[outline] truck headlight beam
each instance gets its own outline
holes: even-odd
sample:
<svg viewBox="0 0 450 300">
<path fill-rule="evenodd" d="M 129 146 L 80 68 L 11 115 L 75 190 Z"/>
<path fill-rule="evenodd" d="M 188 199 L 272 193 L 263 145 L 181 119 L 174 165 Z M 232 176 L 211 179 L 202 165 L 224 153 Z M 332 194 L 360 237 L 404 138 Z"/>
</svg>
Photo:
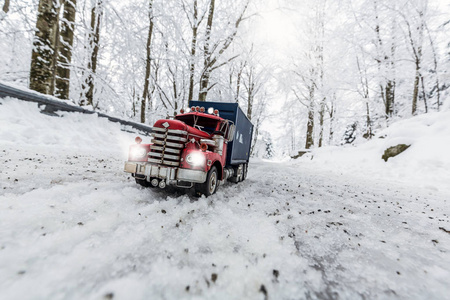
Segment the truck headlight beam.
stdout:
<svg viewBox="0 0 450 300">
<path fill-rule="evenodd" d="M 144 158 L 147 154 L 147 152 L 145 148 L 143 147 L 136 147 L 131 150 L 131 157 L 135 159 L 139 159 Z"/>
<path fill-rule="evenodd" d="M 186 157 L 186 162 L 192 166 L 196 167 L 197 166 L 203 166 L 205 163 L 205 157 L 202 153 L 198 152 L 190 152 Z"/>
</svg>

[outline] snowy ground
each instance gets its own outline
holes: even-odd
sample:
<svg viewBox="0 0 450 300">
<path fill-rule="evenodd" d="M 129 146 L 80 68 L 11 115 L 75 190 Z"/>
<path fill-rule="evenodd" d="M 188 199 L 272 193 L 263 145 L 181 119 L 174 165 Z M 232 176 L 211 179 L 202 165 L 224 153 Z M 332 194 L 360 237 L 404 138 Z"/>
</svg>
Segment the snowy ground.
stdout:
<svg viewBox="0 0 450 300">
<path fill-rule="evenodd" d="M 120 131 L 120 126 L 92 116 L 64 113 L 62 118 L 47 116 L 39 113 L 36 105 L 0 98 L 0 299 L 337 299 L 445 299 L 450 293 L 450 220 L 450 193 L 444 190 L 418 188 L 349 174 L 338 169 L 322 168 L 320 164 L 302 161 L 280 163 L 252 161 L 246 182 L 221 186 L 217 194 L 210 197 L 197 199 L 185 194 L 164 192 L 139 187 L 122 170 L 127 146 L 136 136 Z"/>
</svg>

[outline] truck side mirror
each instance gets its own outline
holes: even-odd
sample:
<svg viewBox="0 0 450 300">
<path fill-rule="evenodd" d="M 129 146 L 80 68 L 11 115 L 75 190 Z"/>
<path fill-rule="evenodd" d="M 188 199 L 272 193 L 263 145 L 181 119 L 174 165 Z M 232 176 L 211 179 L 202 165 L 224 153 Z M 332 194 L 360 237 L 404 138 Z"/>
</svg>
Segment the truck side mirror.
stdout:
<svg viewBox="0 0 450 300">
<path fill-rule="evenodd" d="M 226 137 L 226 138 L 229 142 L 233 141 L 234 136 L 235 132 L 235 126 L 234 124 L 230 124 Z"/>
</svg>

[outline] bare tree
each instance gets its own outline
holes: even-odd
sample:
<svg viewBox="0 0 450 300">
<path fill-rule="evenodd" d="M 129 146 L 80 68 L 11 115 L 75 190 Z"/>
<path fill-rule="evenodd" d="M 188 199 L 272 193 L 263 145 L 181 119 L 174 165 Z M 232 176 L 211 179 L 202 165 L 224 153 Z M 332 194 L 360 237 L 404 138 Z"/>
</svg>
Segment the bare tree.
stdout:
<svg viewBox="0 0 450 300">
<path fill-rule="evenodd" d="M 199 101 L 206 101 L 206 98 L 209 81 L 210 73 L 211 72 L 210 68 L 211 60 L 210 43 L 211 35 L 213 20 L 215 5 L 215 0 L 210 0 L 209 10 L 208 15 L 206 28 L 204 48 L 203 50 L 204 56 L 204 64 L 203 73 L 200 80 L 200 87 L 199 98 L 198 96 Z"/>
<path fill-rule="evenodd" d="M 381 97 L 385 107 L 385 117 L 388 119 L 393 116 L 394 112 L 396 83 L 395 74 L 395 56 L 397 47 L 395 34 L 396 22 L 395 18 L 392 19 L 391 34 L 391 38 L 390 42 L 385 42 L 382 37 L 383 36 L 379 17 L 380 15 L 378 3 L 378 0 L 373 0 L 375 21 L 375 32 L 376 40 L 375 45 L 377 50 L 377 54 L 375 58 L 378 64 L 378 70 L 382 78 L 379 84 Z"/>
<path fill-rule="evenodd" d="M 141 123 L 145 123 L 146 119 L 146 103 L 149 97 L 150 74 L 151 72 L 151 56 L 152 38 L 154 22 L 153 21 L 153 0 L 149 0 L 149 26 L 147 39 L 146 50 L 146 59 L 145 78 L 143 94 L 141 101 L 141 112 L 140 119 Z"/>
<path fill-rule="evenodd" d="M 215 5 L 215 0 L 211 0 L 210 2 L 205 35 L 205 41 L 203 51 L 204 59 L 203 68 L 200 77 L 200 88 L 198 97 L 199 101 L 206 101 L 207 93 L 214 85 L 210 84 L 211 73 L 215 70 L 225 65 L 237 57 L 235 56 L 230 58 L 223 62 L 219 62 L 219 60 L 231 44 L 236 36 L 241 22 L 246 19 L 245 14 L 251 0 L 246 0 L 244 7 L 241 12 L 234 25 L 232 32 L 226 37 L 224 41 L 220 40 L 213 45 L 210 45 L 212 30 Z"/>
<path fill-rule="evenodd" d="M 324 26 L 325 8 L 326 0 L 314 3 L 313 14 L 310 18 L 312 26 L 306 30 L 309 38 L 309 45 L 301 59 L 302 63 L 296 65 L 296 69 L 294 72 L 300 80 L 297 85 L 293 90 L 295 96 L 303 105 L 307 107 L 307 114 L 306 135 L 305 148 L 309 149 L 314 146 L 314 137 L 315 121 L 317 109 L 317 103 L 319 103 L 319 145 L 322 146 L 325 108 L 325 94 L 323 86 L 324 74 L 324 67 L 323 63 L 324 59 Z"/>
<path fill-rule="evenodd" d="M 359 58 L 357 55 L 356 60 L 358 69 L 361 88 L 359 91 L 364 100 L 366 108 L 366 132 L 364 135 L 367 139 L 371 139 L 373 135 L 372 125 L 371 116 L 370 118 L 369 99 L 369 91 L 370 91 L 368 78 L 367 73 L 367 69 L 365 66 L 361 66 L 361 63 Z"/>
<path fill-rule="evenodd" d="M 425 2 L 425 7 L 416 8 L 414 13 L 417 13 L 418 24 L 411 25 L 411 23 L 407 16 L 401 12 L 398 12 L 403 18 L 406 25 L 406 34 L 409 42 L 409 46 L 411 50 L 414 63 L 415 67 L 415 72 L 413 89 L 412 104 L 412 109 L 411 111 L 412 115 L 416 115 L 417 111 L 417 104 L 419 96 L 420 83 L 422 80 L 422 86 L 423 98 L 425 106 L 425 113 L 428 109 L 424 88 L 422 69 L 423 45 L 424 30 L 425 28 L 424 11 L 426 8 L 427 3 Z M 414 26 L 417 32 L 413 32 L 413 28 Z"/>
<path fill-rule="evenodd" d="M 193 3 L 192 17 L 191 13 L 188 9 L 187 5 L 183 1 L 182 6 L 183 4 L 183 9 L 187 17 L 190 27 L 192 31 L 192 37 L 190 51 L 189 74 L 189 82 L 188 101 L 193 100 L 194 87 L 195 69 L 196 55 L 197 51 L 198 33 L 199 27 L 204 19 L 206 12 L 199 16 L 198 0 L 194 0 Z"/>
<path fill-rule="evenodd" d="M 247 63 L 245 60 L 244 62 L 240 62 L 240 64 L 239 64 L 236 76 L 236 85 L 235 102 L 238 102 L 239 100 L 241 88 L 241 83 L 244 70 L 246 67 Z M 230 75 L 230 85 L 232 85 L 232 72 Z"/>
<path fill-rule="evenodd" d="M 89 38 L 89 43 L 86 47 L 88 51 L 89 58 L 88 59 L 86 74 L 86 78 L 82 88 L 83 90 L 80 103 L 82 105 L 90 105 L 94 107 L 98 106 L 94 104 L 95 76 L 97 68 L 99 47 L 100 35 L 101 20 L 103 13 L 103 0 L 97 0 L 91 10 L 91 16 Z"/>
<path fill-rule="evenodd" d="M 427 24 L 425 23 L 424 25 L 426 30 L 428 34 L 429 39 L 432 52 L 433 60 L 433 70 L 435 77 L 435 84 L 434 88 L 436 91 L 436 97 L 437 111 L 441 110 L 440 109 L 440 92 L 441 92 L 438 69 L 438 57 L 436 49 L 434 40 L 433 39 L 430 31 Z"/>
<path fill-rule="evenodd" d="M 305 148 L 310 149 L 314 144 L 314 134 L 315 116 L 316 106 L 315 99 L 316 95 L 317 77 L 317 69 L 312 66 L 309 66 L 305 74 L 303 71 L 294 71 L 294 74 L 297 75 L 297 86 L 292 87 L 292 91 L 297 101 L 307 108 L 307 124 L 306 137 Z"/>
<path fill-rule="evenodd" d="M 310 149 L 314 144 L 314 127 L 315 107 L 315 103 L 314 99 L 315 95 L 315 84 L 313 83 L 309 86 L 308 90 L 309 94 L 308 101 L 309 102 L 308 109 L 307 127 L 305 148 Z"/>
<path fill-rule="evenodd" d="M 329 116 L 329 144 L 331 145 L 333 144 L 334 134 L 334 125 L 336 109 L 335 104 L 335 99 L 336 95 L 333 95 L 333 96 L 330 102 L 330 106 L 327 105 L 327 109 Z"/>
</svg>

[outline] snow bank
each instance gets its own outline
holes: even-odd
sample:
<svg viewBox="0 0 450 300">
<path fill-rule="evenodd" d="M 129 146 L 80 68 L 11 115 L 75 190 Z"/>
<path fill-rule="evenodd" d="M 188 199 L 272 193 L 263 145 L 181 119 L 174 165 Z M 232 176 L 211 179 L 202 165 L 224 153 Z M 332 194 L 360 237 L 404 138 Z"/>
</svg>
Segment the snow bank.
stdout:
<svg viewBox="0 0 450 300">
<path fill-rule="evenodd" d="M 332 170 L 338 174 L 342 173 L 382 180 L 393 181 L 409 185 L 432 189 L 445 190 L 450 187 L 450 141 L 450 111 L 426 114 L 399 121 L 381 132 L 370 141 L 357 146 L 329 147 L 314 150 L 310 155 L 306 155 L 298 160 L 299 164 L 311 164 Z M 395 157 L 391 158 L 386 162 L 381 158 L 385 150 L 389 147 L 404 144 L 411 145 L 406 151 Z"/>
<path fill-rule="evenodd" d="M 64 112 L 56 112 L 61 117 L 53 117 L 43 114 L 39 114 L 36 103 L 25 102 L 10 98 L 0 99 L 0 137 L 1 142 L 9 145 L 14 144 L 21 146 L 47 147 L 48 149 L 52 149 L 56 148 L 61 149 L 67 148 L 74 149 L 88 149 L 94 151 L 104 151 L 107 147 L 109 152 L 115 152 L 124 158 L 126 157 L 128 151 L 128 147 L 133 141 L 132 136 L 128 133 L 121 131 L 121 125 L 117 123 L 113 123 L 104 118 L 99 118 L 96 114 L 88 115 L 80 113 Z M 62 122 L 60 118 L 65 119 Z"/>
</svg>

